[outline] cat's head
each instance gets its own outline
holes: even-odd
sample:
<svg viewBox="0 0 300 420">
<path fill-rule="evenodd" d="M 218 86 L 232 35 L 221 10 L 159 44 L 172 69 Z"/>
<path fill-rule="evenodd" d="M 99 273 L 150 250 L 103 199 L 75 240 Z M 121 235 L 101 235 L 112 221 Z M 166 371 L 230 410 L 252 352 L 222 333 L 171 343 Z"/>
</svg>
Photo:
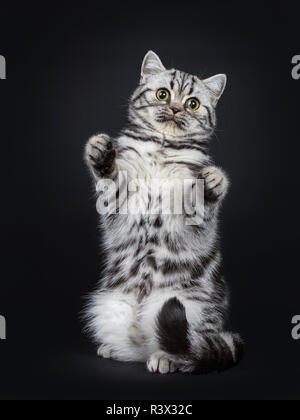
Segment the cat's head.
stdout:
<svg viewBox="0 0 300 420">
<path fill-rule="evenodd" d="M 225 74 L 217 75 L 205 80 L 201 80 L 197 77 L 185 73 L 177 70 L 166 70 L 160 59 L 154 52 L 150 51 L 146 55 L 142 64 L 140 85 L 136 90 L 131 99 L 129 116 L 131 121 L 147 128 L 151 128 L 160 133 L 173 136 L 182 136 L 190 134 L 197 134 L 201 136 L 209 136 L 214 130 L 216 123 L 216 115 L 215 111 L 217 103 L 225 89 L 227 79 Z"/>
</svg>

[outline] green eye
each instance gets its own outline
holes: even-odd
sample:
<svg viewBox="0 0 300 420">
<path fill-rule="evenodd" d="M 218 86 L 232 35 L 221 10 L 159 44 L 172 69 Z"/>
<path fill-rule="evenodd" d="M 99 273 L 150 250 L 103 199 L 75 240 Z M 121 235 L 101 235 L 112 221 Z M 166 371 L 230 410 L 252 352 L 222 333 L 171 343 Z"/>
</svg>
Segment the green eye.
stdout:
<svg viewBox="0 0 300 420">
<path fill-rule="evenodd" d="M 195 98 L 192 98 L 187 101 L 187 106 L 190 110 L 195 111 L 199 109 L 200 105 L 200 104 L 199 100 Z"/>
<path fill-rule="evenodd" d="M 170 96 L 170 92 L 166 89 L 160 89 L 158 90 L 156 95 L 158 100 L 161 101 L 168 101 Z"/>
</svg>

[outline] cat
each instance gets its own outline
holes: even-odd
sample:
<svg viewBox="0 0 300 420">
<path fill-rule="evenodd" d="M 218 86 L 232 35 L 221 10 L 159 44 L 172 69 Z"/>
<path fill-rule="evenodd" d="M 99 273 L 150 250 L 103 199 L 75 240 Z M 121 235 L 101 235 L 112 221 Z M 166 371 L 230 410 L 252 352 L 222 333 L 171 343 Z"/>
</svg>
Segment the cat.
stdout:
<svg viewBox="0 0 300 420">
<path fill-rule="evenodd" d="M 226 331 L 225 326 L 229 303 L 229 292 L 222 274 L 222 260 L 220 252 L 218 228 L 218 213 L 229 186 L 229 181 L 224 172 L 213 164 L 208 152 L 208 145 L 216 125 L 216 106 L 227 84 L 227 77 L 222 74 L 204 80 L 177 70 L 166 70 L 160 58 L 152 51 L 148 51 L 142 65 L 140 83 L 130 99 L 128 125 L 115 140 L 104 134 L 93 136 L 88 142 L 85 149 L 85 160 L 97 186 L 97 197 L 107 210 L 101 217 L 106 266 L 98 291 L 92 295 L 87 310 L 88 328 L 98 347 L 98 356 L 125 362 L 144 362 L 149 372 L 165 374 L 179 371 L 184 373 L 221 371 L 231 367 L 239 362 L 243 353 L 243 341 L 239 335 Z M 201 224 L 186 223 L 191 216 L 187 213 L 166 215 L 152 210 L 158 209 L 166 183 L 175 183 L 175 179 L 203 180 L 205 205 Z M 128 200 L 133 199 L 145 210 L 137 214 L 122 212 L 123 198 L 128 192 L 128 181 L 143 179 L 143 187 L 130 192 Z M 118 204 L 117 209 L 111 191 L 101 180 L 114 181 L 118 186 L 116 196 Z M 152 179 L 157 179 L 162 188 L 162 193 L 154 193 L 150 186 Z"/>
</svg>

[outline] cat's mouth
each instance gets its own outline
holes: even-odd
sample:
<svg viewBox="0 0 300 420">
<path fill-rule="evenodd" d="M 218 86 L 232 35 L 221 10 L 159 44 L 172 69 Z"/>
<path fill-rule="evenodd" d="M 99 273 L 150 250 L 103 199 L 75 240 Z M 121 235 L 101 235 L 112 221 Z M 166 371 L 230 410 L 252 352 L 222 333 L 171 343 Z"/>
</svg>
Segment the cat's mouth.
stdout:
<svg viewBox="0 0 300 420">
<path fill-rule="evenodd" d="M 180 129 L 183 130 L 186 128 L 186 124 L 182 119 L 175 116 L 175 115 L 173 116 L 161 116 L 157 118 L 157 121 L 161 123 L 169 123 L 173 124 Z"/>
</svg>

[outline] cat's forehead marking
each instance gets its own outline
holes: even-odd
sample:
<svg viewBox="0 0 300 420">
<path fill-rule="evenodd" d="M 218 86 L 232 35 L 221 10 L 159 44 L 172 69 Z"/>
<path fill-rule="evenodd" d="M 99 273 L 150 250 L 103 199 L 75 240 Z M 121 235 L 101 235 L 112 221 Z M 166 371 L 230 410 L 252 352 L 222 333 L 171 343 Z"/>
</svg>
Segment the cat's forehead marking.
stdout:
<svg viewBox="0 0 300 420">
<path fill-rule="evenodd" d="M 169 74 L 170 78 L 170 86 L 171 90 L 176 90 L 176 91 L 180 96 L 185 95 L 192 95 L 194 91 L 196 83 L 197 83 L 197 78 L 194 76 L 185 72 L 176 70 L 171 70 Z"/>
</svg>

